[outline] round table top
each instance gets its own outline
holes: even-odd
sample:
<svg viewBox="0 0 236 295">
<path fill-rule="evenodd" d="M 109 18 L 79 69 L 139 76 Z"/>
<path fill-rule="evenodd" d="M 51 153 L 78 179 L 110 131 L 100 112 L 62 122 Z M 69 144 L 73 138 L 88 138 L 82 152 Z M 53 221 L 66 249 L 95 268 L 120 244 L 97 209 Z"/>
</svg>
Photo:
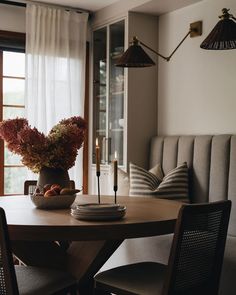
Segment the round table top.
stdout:
<svg viewBox="0 0 236 295">
<path fill-rule="evenodd" d="M 120 239 L 150 236 L 169 233 L 173 232 L 179 209 L 182 204 L 179 202 L 161 199 L 146 197 L 118 197 L 118 204 L 126 206 L 126 214 L 122 219 L 113 221 L 84 221 L 76 219 L 70 215 L 70 209 L 50 210 L 44 210 L 36 209 L 31 201 L 29 196 L 9 196 L 0 198 L 0 205 L 5 211 L 11 240 L 69 240 L 73 241 L 86 240 L 95 240 Z M 75 202 L 79 204 L 97 202 L 97 196 L 82 195 L 78 195 Z M 101 196 L 101 202 L 106 203 L 113 203 L 115 199 L 111 196 Z"/>
</svg>

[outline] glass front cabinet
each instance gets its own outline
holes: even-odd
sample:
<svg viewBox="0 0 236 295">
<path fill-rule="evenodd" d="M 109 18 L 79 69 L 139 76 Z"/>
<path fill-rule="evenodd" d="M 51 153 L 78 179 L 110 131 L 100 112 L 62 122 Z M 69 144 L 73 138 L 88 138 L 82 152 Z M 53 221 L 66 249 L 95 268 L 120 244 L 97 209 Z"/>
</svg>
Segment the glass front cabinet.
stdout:
<svg viewBox="0 0 236 295">
<path fill-rule="evenodd" d="M 96 161 L 95 152 L 96 140 L 100 146 L 101 168 L 101 181 L 102 183 L 102 173 L 108 174 L 109 165 L 117 154 L 118 162 L 120 166 L 124 165 L 124 113 L 125 109 L 124 80 L 124 69 L 115 66 L 117 60 L 124 51 L 124 37 L 125 21 L 122 20 L 98 29 L 93 32 L 93 86 L 92 93 L 93 105 L 92 150 L 92 178 L 95 176 L 95 165 Z M 92 193 L 96 193 L 96 184 L 93 183 L 92 188 Z M 104 188 L 102 193 L 109 193 Z M 96 183 L 96 178 L 92 180 Z M 101 188 L 104 187 L 101 182 Z"/>
<path fill-rule="evenodd" d="M 100 189 L 102 195 L 109 194 L 114 194 L 113 189 L 113 180 L 109 173 L 111 164 L 115 156 L 115 151 L 117 154 L 118 163 L 120 168 L 128 172 L 130 162 L 147 169 L 149 161 L 149 152 L 150 140 L 157 132 L 157 67 L 144 68 L 138 69 L 126 69 L 115 66 L 118 59 L 124 51 L 124 47 L 128 45 L 128 41 L 134 36 L 138 36 L 144 43 L 157 50 L 158 42 L 158 36 L 157 32 L 158 24 L 158 18 L 155 16 L 132 12 L 127 12 L 121 20 L 108 21 L 100 19 L 96 21 L 92 34 L 90 84 L 90 131 L 89 129 L 90 141 L 89 147 L 90 155 L 89 184 L 89 193 L 93 194 L 97 194 L 96 164 L 96 138 L 100 146 L 101 164 Z M 150 55 L 153 60 L 157 62 L 156 55 L 151 53 Z M 97 26 L 98 23 L 103 23 L 106 25 Z M 121 191 L 118 185 L 118 196 Z"/>
</svg>

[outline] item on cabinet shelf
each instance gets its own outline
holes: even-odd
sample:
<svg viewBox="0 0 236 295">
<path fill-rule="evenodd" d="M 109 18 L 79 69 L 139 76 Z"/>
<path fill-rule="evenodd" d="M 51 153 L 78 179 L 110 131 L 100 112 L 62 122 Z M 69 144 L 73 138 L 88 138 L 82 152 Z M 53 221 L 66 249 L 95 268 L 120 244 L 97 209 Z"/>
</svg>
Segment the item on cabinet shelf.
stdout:
<svg viewBox="0 0 236 295">
<path fill-rule="evenodd" d="M 89 203 L 87 204 L 80 204 L 72 207 L 71 210 L 71 214 L 74 218 L 82 220 L 102 220 L 100 221 L 107 220 L 115 220 L 120 219 L 125 216 L 126 211 L 126 207 L 122 205 L 109 203 L 100 204 L 94 203 Z"/>
<path fill-rule="evenodd" d="M 124 51 L 124 47 L 122 46 L 118 46 L 120 47 L 116 47 L 114 51 L 114 52 L 111 53 L 111 57 L 114 58 L 119 58 L 122 54 Z"/>
<path fill-rule="evenodd" d="M 122 74 L 118 74 L 116 78 L 112 79 L 110 85 L 110 90 L 112 94 L 122 94 L 122 91 L 124 91 L 124 75 Z"/>
<path fill-rule="evenodd" d="M 223 15 L 219 16 L 220 19 L 213 29 L 207 37 L 201 44 L 200 46 L 202 49 L 215 50 L 221 50 L 236 49 L 236 18 L 231 14 L 229 14 L 229 9 L 223 8 L 222 11 Z"/>
<path fill-rule="evenodd" d="M 122 119 L 119 119 L 119 126 L 123 128 L 124 126 L 124 118 L 120 118 Z"/>
<path fill-rule="evenodd" d="M 101 163 L 104 164 L 106 163 L 106 137 L 103 137 L 102 140 L 102 152 Z"/>
<path fill-rule="evenodd" d="M 154 53 L 168 62 L 177 50 L 189 35 L 191 36 L 189 37 L 194 37 L 202 35 L 202 21 L 197 21 L 199 22 L 191 23 L 190 26 L 189 31 L 179 43 L 169 56 L 165 56 L 159 53 L 148 46 L 141 41 L 135 36 L 134 36 L 132 42 L 131 40 L 131 45 L 124 53 L 118 61 L 117 60 L 116 66 L 121 67 L 143 67 L 154 66 L 155 62 L 150 58 L 142 48 L 141 45 L 148 49 Z"/>
</svg>

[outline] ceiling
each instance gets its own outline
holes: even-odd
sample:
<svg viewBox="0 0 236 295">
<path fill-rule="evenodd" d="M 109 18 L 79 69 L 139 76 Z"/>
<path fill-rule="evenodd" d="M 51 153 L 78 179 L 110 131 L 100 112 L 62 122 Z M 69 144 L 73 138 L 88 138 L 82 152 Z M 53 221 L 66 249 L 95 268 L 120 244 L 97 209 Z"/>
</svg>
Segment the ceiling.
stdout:
<svg viewBox="0 0 236 295">
<path fill-rule="evenodd" d="M 48 3 L 60 5 L 68 7 L 74 7 L 84 9 L 93 12 L 101 9 L 117 2 L 121 5 L 127 6 L 127 3 L 130 3 L 130 7 L 134 11 L 146 13 L 159 15 L 160 14 L 165 13 L 193 4 L 203 0 L 30 0 L 32 1 Z"/>
<path fill-rule="evenodd" d="M 33 3 L 33 1 L 38 2 L 51 3 L 68 7 L 74 7 L 83 9 L 91 11 L 96 11 L 112 4 L 119 1 L 120 0 L 37 0 L 31 0 Z"/>
<path fill-rule="evenodd" d="M 153 14 L 158 15 L 162 14 L 179 9 L 189 5 L 195 4 L 196 3 L 201 1 L 203 0 L 150 0 L 145 3 L 134 8 L 133 11 L 145 13 L 149 14 Z"/>
</svg>

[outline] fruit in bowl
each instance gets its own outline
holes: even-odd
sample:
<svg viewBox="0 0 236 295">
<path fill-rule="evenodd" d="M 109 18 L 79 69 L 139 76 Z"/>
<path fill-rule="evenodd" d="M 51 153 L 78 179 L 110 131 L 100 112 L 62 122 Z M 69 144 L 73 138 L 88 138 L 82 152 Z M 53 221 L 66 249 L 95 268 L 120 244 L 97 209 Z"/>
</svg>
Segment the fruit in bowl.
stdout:
<svg viewBox="0 0 236 295">
<path fill-rule="evenodd" d="M 31 195 L 31 199 L 35 206 L 40 209 L 56 209 L 69 208 L 70 206 L 74 201 L 76 197 L 76 193 L 80 192 L 82 190 L 76 189 L 67 188 L 63 188 L 58 184 L 45 184 L 43 188 L 37 187 L 33 195 Z"/>
<path fill-rule="evenodd" d="M 60 192 L 62 189 L 62 187 L 58 184 L 55 184 L 51 185 L 51 188 L 49 188 L 58 194 L 60 194 Z"/>
<path fill-rule="evenodd" d="M 51 196 L 68 195 L 73 195 L 81 191 L 82 190 L 76 189 L 67 188 L 63 188 L 58 184 L 45 184 L 42 190 L 41 191 L 39 187 L 36 188 L 34 195 L 38 196 L 42 196 L 47 197 Z"/>
</svg>

